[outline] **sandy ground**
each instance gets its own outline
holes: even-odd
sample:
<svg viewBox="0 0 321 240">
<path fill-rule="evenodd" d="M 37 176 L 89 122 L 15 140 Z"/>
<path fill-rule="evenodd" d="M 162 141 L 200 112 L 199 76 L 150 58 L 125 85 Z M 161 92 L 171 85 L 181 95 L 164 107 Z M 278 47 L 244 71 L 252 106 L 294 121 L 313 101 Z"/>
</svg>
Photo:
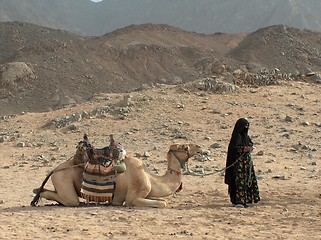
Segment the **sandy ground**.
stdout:
<svg viewBox="0 0 321 240">
<path fill-rule="evenodd" d="M 125 95 L 117 94 L 97 96 L 96 100 L 87 104 L 69 107 L 58 111 L 47 113 L 27 113 L 0 121 L 0 136 L 3 140 L 0 144 L 0 203 L 1 220 L 0 231 L 0 239 L 213 239 L 320 239 L 321 233 L 320 148 L 320 112 L 320 85 L 301 82 L 293 82 L 278 86 L 271 86 L 256 88 L 243 88 L 240 93 L 216 94 L 190 90 L 186 87 L 178 86 L 174 87 L 162 86 L 141 92 L 131 93 L 131 103 L 126 107 L 127 111 L 108 113 L 102 116 L 95 116 L 72 123 L 68 127 L 58 128 L 44 126 L 48 121 L 58 118 L 62 118 L 84 110 L 88 112 L 104 106 L 118 106 Z M 40 186 L 47 173 L 61 162 L 67 160 L 74 154 L 76 144 L 81 140 L 84 133 L 88 133 L 95 146 L 102 147 L 107 145 L 109 134 L 113 133 L 119 142 L 124 145 L 128 153 L 135 155 L 149 153 L 151 157 L 140 157 L 151 169 L 161 175 L 166 171 L 166 153 L 170 145 L 176 142 L 197 143 L 208 151 L 208 160 L 200 162 L 192 158 L 188 166 L 192 170 L 201 165 L 207 173 L 224 168 L 228 143 L 235 121 L 241 117 L 248 117 L 251 123 L 249 132 L 256 147 L 253 156 L 258 177 L 262 201 L 257 205 L 242 209 L 232 207 L 228 200 L 227 187 L 223 182 L 223 174 L 219 172 L 204 176 L 183 175 L 183 190 L 167 199 L 169 205 L 164 209 L 116 207 L 100 205 L 73 207 L 62 207 L 53 202 L 42 199 L 38 207 L 28 206 L 33 197 L 32 189 Z M 45 187 L 52 187 L 49 181 Z"/>
</svg>

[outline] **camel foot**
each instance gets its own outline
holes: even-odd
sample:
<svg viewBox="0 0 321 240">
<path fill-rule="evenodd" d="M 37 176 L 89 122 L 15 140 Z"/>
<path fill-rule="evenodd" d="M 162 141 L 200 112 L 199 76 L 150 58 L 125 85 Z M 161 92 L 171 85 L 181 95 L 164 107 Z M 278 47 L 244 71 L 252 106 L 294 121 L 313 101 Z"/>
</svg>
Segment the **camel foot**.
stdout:
<svg viewBox="0 0 321 240">
<path fill-rule="evenodd" d="M 42 189 L 41 191 L 40 190 L 41 188 L 36 188 L 36 189 L 33 189 L 33 192 L 34 194 L 38 194 L 45 191 L 50 191 L 47 189 L 45 188 Z M 38 193 L 38 192 L 40 192 Z"/>
<path fill-rule="evenodd" d="M 33 189 L 33 193 L 36 194 L 37 194 L 40 188 L 35 188 L 37 189 Z"/>
</svg>

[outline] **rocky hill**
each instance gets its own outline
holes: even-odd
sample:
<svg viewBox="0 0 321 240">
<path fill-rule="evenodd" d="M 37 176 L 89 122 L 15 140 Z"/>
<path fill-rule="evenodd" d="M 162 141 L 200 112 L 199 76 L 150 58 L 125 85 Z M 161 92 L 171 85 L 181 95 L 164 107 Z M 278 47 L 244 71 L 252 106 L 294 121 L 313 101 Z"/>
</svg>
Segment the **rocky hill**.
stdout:
<svg viewBox="0 0 321 240">
<path fill-rule="evenodd" d="M 142 25 L 132 25 L 112 32 L 99 37 L 83 37 L 61 30 L 57 30 L 26 23 L 16 22 L 0 23 L 0 106 L 2 115 L 23 112 L 46 111 L 60 108 L 69 104 L 81 103 L 102 92 L 130 92 L 160 84 L 178 84 L 215 76 L 222 77 L 225 82 L 237 82 L 242 75 L 246 83 L 263 84 L 275 83 L 275 75 L 263 78 L 269 82 L 262 81 L 262 76 L 250 76 L 244 74 L 260 74 L 263 69 L 272 70 L 277 68 L 280 74 L 295 74 L 301 76 L 312 71 L 320 71 L 320 51 L 321 47 L 320 38 L 321 33 L 296 29 L 278 25 L 262 29 L 252 33 L 226 34 L 213 34 L 209 35 L 190 32 L 167 25 L 146 24 Z M 242 74 L 235 75 L 235 70 L 240 70 Z"/>
</svg>

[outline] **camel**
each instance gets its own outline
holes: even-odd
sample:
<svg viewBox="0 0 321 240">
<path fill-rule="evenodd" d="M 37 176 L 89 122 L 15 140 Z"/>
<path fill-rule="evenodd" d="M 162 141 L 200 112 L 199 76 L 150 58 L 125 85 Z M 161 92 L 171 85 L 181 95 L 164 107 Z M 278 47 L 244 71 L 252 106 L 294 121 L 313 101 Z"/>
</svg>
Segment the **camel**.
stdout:
<svg viewBox="0 0 321 240">
<path fill-rule="evenodd" d="M 167 154 L 167 170 L 164 175 L 160 176 L 151 173 L 143 163 L 141 160 L 131 156 L 125 156 L 124 160 L 123 160 L 126 165 L 126 171 L 116 176 L 116 182 L 112 204 L 112 205 L 117 206 L 125 205 L 126 206 L 147 207 L 162 208 L 166 207 L 167 203 L 163 198 L 174 194 L 178 190 L 181 185 L 182 178 L 182 174 L 189 159 L 191 157 L 198 153 L 202 153 L 202 150 L 200 146 L 193 144 L 172 144 Z"/>
<path fill-rule="evenodd" d="M 183 172 L 186 168 L 186 164 L 190 157 L 202 152 L 201 147 L 195 144 L 172 144 L 167 153 L 167 171 L 162 176 L 151 173 L 141 160 L 135 157 L 116 153 L 116 156 L 120 156 L 126 166 L 126 171 L 117 174 L 115 180 L 115 187 L 111 205 L 116 206 L 127 206 L 144 207 L 165 208 L 167 204 L 163 198 L 174 194 L 181 186 Z M 40 197 L 56 201 L 65 206 L 79 206 L 80 189 L 83 177 L 83 168 L 77 166 L 79 163 L 83 165 L 84 161 L 90 157 L 96 159 L 101 158 L 104 154 L 105 150 L 99 149 L 94 149 L 85 139 L 82 143 L 87 143 L 78 145 L 77 151 L 73 159 L 63 163 L 54 170 L 47 177 L 40 188 L 34 190 L 37 194 L 31 203 L 32 207 L 36 205 Z M 50 175 L 52 176 L 52 181 L 55 188 L 55 192 L 43 188 Z"/>
<path fill-rule="evenodd" d="M 40 198 L 44 198 L 48 200 L 52 200 L 57 202 L 65 206 L 71 206 L 69 207 L 79 206 L 81 200 L 79 200 L 82 183 L 84 167 L 85 163 L 91 159 L 106 158 L 106 157 L 111 158 L 116 161 L 121 161 L 125 157 L 126 151 L 122 147 L 118 148 L 118 146 L 115 142 L 112 135 L 110 135 L 110 146 L 99 149 L 95 149 L 89 142 L 86 133 L 83 140 L 78 143 L 77 149 L 75 155 L 70 159 L 62 163 L 49 173 L 43 182 L 40 188 L 35 189 L 32 191 L 36 194 L 34 198 L 31 203 L 31 206 L 36 206 Z M 55 190 L 54 191 L 46 189 L 44 187 L 50 176 Z"/>
</svg>

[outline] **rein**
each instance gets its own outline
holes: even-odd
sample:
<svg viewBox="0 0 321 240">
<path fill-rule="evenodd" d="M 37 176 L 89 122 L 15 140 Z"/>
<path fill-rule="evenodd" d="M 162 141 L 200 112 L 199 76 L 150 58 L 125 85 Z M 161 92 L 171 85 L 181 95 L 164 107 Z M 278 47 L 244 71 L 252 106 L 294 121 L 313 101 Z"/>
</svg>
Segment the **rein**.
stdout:
<svg viewBox="0 0 321 240">
<path fill-rule="evenodd" d="M 58 169 L 56 169 L 52 170 L 52 174 L 53 173 L 64 170 L 71 168 L 82 167 L 84 166 L 84 163 L 80 163 L 80 164 L 70 166 Z"/>
<path fill-rule="evenodd" d="M 189 152 L 184 150 L 170 150 L 170 151 L 174 156 L 180 164 L 181 169 L 184 169 L 185 171 L 185 162 L 181 162 L 181 161 L 177 156 L 175 153 L 176 152 L 185 152 L 187 155 L 187 159 L 191 158 L 190 157 Z M 168 168 L 169 171 L 174 172 L 178 175 L 181 175 L 182 173 L 181 171 L 173 170 L 175 169 Z"/>
<path fill-rule="evenodd" d="M 186 175 L 199 176 L 203 177 L 204 176 L 214 175 L 213 174 L 222 172 L 232 167 L 242 158 L 245 153 L 244 153 L 238 158 L 237 158 L 235 162 L 230 165 L 219 170 L 214 170 L 213 172 L 204 174 L 198 174 L 188 169 L 188 164 L 187 167 L 187 173 L 183 173 Z"/>
</svg>

